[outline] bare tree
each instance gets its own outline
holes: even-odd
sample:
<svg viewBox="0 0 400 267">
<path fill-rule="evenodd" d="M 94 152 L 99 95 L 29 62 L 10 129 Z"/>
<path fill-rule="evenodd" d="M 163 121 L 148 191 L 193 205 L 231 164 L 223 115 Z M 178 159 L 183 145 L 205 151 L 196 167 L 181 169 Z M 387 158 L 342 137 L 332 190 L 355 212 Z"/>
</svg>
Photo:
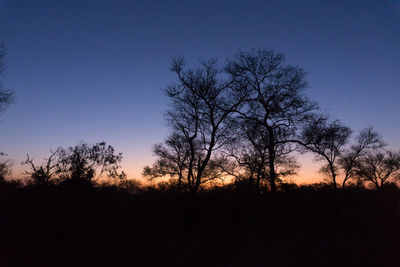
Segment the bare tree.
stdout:
<svg viewBox="0 0 400 267">
<path fill-rule="evenodd" d="M 358 164 L 359 159 L 363 157 L 367 154 L 375 150 L 383 148 L 385 144 L 381 136 L 378 132 L 374 131 L 372 127 L 368 127 L 360 131 L 358 135 L 355 139 L 355 143 L 345 150 L 341 154 L 338 160 L 338 166 L 344 173 L 342 184 L 342 190 L 348 181 L 356 178 L 356 168 Z"/>
<path fill-rule="evenodd" d="M 156 161 L 152 166 L 146 166 L 143 171 L 143 176 L 148 177 L 151 179 L 168 176 L 178 179 L 178 190 L 181 191 L 182 187 L 182 181 L 184 176 L 187 172 L 188 162 L 190 150 L 187 143 L 185 142 L 185 138 L 177 133 L 174 133 L 166 139 L 164 144 L 156 144 L 153 149 L 153 154 L 159 158 Z"/>
<path fill-rule="evenodd" d="M 51 151 L 51 155 L 47 158 L 44 158 L 45 162 L 40 165 L 35 165 L 32 158 L 31 158 L 27 154 L 27 159 L 23 162 L 21 163 L 24 164 L 29 165 L 30 169 L 31 170 L 26 170 L 25 173 L 26 174 L 32 179 L 35 184 L 42 185 L 48 185 L 56 176 L 59 172 L 58 164 L 57 157 L 58 150 L 54 151 Z"/>
<path fill-rule="evenodd" d="M 242 121 L 250 121 L 257 125 L 257 131 L 262 132 L 265 145 L 267 149 L 267 153 L 258 153 L 259 155 L 265 154 L 266 159 L 262 164 L 268 163 L 268 176 L 271 192 L 275 192 L 280 171 L 279 170 L 278 161 L 284 162 L 280 158 L 290 155 L 295 149 L 296 136 L 301 124 L 310 116 L 312 111 L 316 110 L 317 106 L 304 95 L 304 89 L 308 86 L 305 77 L 305 73 L 301 68 L 284 64 L 284 58 L 283 54 L 276 54 L 270 50 L 253 50 L 249 52 L 241 52 L 237 55 L 234 60 L 230 61 L 226 69 L 232 79 L 232 83 L 235 83 L 245 91 L 243 94 L 247 96 L 245 105 L 236 110 L 238 115 L 238 119 Z M 254 152 L 258 150 L 257 145 L 252 145 Z"/>
<path fill-rule="evenodd" d="M 358 161 L 358 164 L 356 172 L 359 177 L 366 182 L 370 182 L 379 190 L 385 183 L 399 181 L 400 177 L 400 153 L 391 151 L 377 151 L 366 154 L 362 159 Z"/>
<path fill-rule="evenodd" d="M 186 180 L 189 187 L 192 192 L 196 192 L 204 181 L 214 177 L 215 175 L 209 176 L 211 172 L 209 163 L 213 161 L 218 163 L 218 160 L 213 159 L 214 151 L 218 149 L 225 144 L 229 135 L 230 127 L 230 116 L 234 110 L 240 106 L 244 98 L 240 91 L 236 91 L 229 80 L 225 81 L 220 78 L 221 71 L 217 68 L 217 62 L 214 60 L 202 63 L 200 68 L 196 70 L 186 70 L 183 58 L 173 60 L 171 70 L 177 74 L 178 82 L 166 88 L 166 92 L 171 101 L 171 107 L 167 114 L 167 121 L 172 130 L 182 135 L 189 150 L 187 164 Z"/>
<path fill-rule="evenodd" d="M 303 146 L 308 150 L 316 154 L 316 160 L 327 162 L 322 166 L 321 171 L 329 176 L 335 190 L 337 187 L 337 178 L 339 166 L 338 160 L 345 146 L 348 142 L 351 133 L 350 129 L 337 120 L 329 121 L 327 117 L 321 116 L 317 116 L 312 120 L 310 120 L 307 126 L 303 130 L 301 134 L 301 141 Z"/>
</svg>

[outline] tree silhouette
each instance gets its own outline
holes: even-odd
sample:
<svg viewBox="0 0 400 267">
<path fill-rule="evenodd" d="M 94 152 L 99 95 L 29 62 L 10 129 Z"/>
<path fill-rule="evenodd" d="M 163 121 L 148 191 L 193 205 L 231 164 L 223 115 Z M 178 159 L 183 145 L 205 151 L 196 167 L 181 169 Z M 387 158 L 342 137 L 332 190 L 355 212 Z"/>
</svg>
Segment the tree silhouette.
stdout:
<svg viewBox="0 0 400 267">
<path fill-rule="evenodd" d="M 400 178 L 400 152 L 386 151 L 374 151 L 369 153 L 360 159 L 357 164 L 357 168 L 356 172 L 359 177 L 365 182 L 369 182 L 375 186 L 375 188 L 379 190 L 385 183 L 398 181 Z"/>
<path fill-rule="evenodd" d="M 35 183 L 44 185 L 50 182 L 70 181 L 84 181 L 92 183 L 99 180 L 105 172 L 109 178 L 122 179 L 126 177 L 125 172 L 119 173 L 120 163 L 122 159 L 122 153 L 116 154 L 114 148 L 111 146 L 107 146 L 105 142 L 101 142 L 91 146 L 84 143 L 65 149 L 60 147 L 45 160 L 47 162 L 40 165 L 35 165 L 32 159 L 28 155 L 26 161 L 22 163 L 30 166 L 30 170 L 24 172 L 32 178 Z"/>
<path fill-rule="evenodd" d="M 143 171 L 143 176 L 148 177 L 151 179 L 168 176 L 178 179 L 178 190 L 181 191 L 182 185 L 182 181 L 186 173 L 187 176 L 187 171 L 190 149 L 185 141 L 185 138 L 177 133 L 174 133 L 166 139 L 164 144 L 156 144 L 153 149 L 154 155 L 158 157 L 157 161 L 153 165 L 152 167 L 146 166 Z"/>
<path fill-rule="evenodd" d="M 25 171 L 25 175 L 26 174 L 32 179 L 35 184 L 40 185 L 47 185 L 52 182 L 52 181 L 56 176 L 59 172 L 59 163 L 57 158 L 58 150 L 54 151 L 56 152 L 51 152 L 51 154 L 48 158 L 44 158 L 45 162 L 40 165 L 35 165 L 32 158 L 31 158 L 27 154 L 27 159 L 23 162 L 21 163 L 24 164 L 29 165 L 30 169 Z"/>
<path fill-rule="evenodd" d="M 267 149 L 267 153 L 262 152 L 268 159 L 262 162 L 263 165 L 267 164 L 268 176 L 271 192 L 275 192 L 280 173 L 284 173 L 284 171 L 280 172 L 278 162 L 284 162 L 283 158 L 291 154 L 294 150 L 295 138 L 300 126 L 310 116 L 312 111 L 316 110 L 317 106 L 304 95 L 304 89 L 308 86 L 305 77 L 305 73 L 301 68 L 284 64 L 285 62 L 283 54 L 277 54 L 270 50 L 253 50 L 249 52 L 241 52 L 237 54 L 234 60 L 230 61 L 226 69 L 230 75 L 232 82 L 237 84 L 244 91 L 242 95 L 246 95 L 246 104 L 239 109 L 237 109 L 238 119 L 244 122 L 250 121 L 252 125 L 256 126 L 256 131 L 263 133 L 263 141 Z M 249 140 L 254 150 L 257 151 L 258 147 Z"/>
<path fill-rule="evenodd" d="M 229 117 L 235 109 L 239 107 L 243 100 L 243 96 L 236 93 L 236 88 L 232 87 L 230 81 L 225 81 L 219 78 L 221 71 L 218 69 L 216 60 L 211 60 L 207 62 L 203 62 L 198 70 L 186 70 L 183 58 L 173 59 L 171 70 L 177 74 L 178 82 L 166 88 L 165 92 L 171 101 L 171 107 L 166 115 L 168 123 L 172 130 L 182 136 L 185 143 L 189 151 L 188 155 L 186 179 L 189 187 L 192 192 L 196 192 L 204 181 L 219 176 L 208 168 L 210 162 L 216 163 L 220 160 L 213 159 L 215 150 L 224 145 L 231 129 Z"/>
<path fill-rule="evenodd" d="M 338 166 L 344 173 L 342 184 L 342 190 L 348 181 L 352 179 L 356 179 L 357 177 L 356 169 L 359 162 L 359 159 L 363 157 L 367 154 L 375 150 L 380 149 L 385 146 L 385 144 L 381 136 L 378 132 L 374 131 L 372 127 L 368 127 L 360 131 L 358 135 L 355 139 L 355 143 L 348 148 L 342 152 L 338 160 Z"/>
<path fill-rule="evenodd" d="M 321 171 L 329 176 L 335 190 L 337 187 L 337 178 L 339 166 L 338 161 L 344 147 L 348 142 L 351 132 L 350 128 L 346 127 L 339 120 L 329 121 L 327 117 L 321 116 L 316 116 L 315 118 L 309 121 L 306 127 L 302 130 L 301 136 L 302 144 L 309 150 L 316 154 L 316 159 L 320 161 L 324 161 L 327 163 L 321 167 Z"/>
<path fill-rule="evenodd" d="M 92 181 L 95 180 L 100 179 L 104 173 L 107 173 L 108 177 L 115 178 L 124 178 L 125 174 L 124 173 L 120 174 L 118 172 L 122 158 L 122 153 L 116 154 L 114 148 L 111 146 L 107 146 L 105 142 L 101 142 L 91 146 L 84 143 L 76 146 L 67 148 L 68 149 L 59 148 L 57 153 L 58 155 L 58 166 L 61 178 L 74 180 L 81 179 Z"/>
</svg>

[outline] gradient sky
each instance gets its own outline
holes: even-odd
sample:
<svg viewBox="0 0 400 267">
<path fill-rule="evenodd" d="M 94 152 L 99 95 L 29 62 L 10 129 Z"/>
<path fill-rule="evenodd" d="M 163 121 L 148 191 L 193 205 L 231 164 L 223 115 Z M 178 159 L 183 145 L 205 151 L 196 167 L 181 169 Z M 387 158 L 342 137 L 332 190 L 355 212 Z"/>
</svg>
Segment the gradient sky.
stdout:
<svg viewBox="0 0 400 267">
<path fill-rule="evenodd" d="M 0 36 L 6 47 L 5 71 L 3 77 L 5 87 L 16 91 L 16 101 L 0 118 L 0 151 L 6 152 L 15 163 L 14 172 L 17 176 L 22 170 L 20 164 L 27 152 L 39 162 L 52 149 L 74 145 L 82 141 L 93 143 L 104 140 L 124 154 L 123 166 L 131 177 L 139 177 L 144 165 L 153 163 L 152 146 L 166 137 L 168 130 L 164 125 L 163 114 L 167 107 L 167 99 L 161 90 L 176 77 L 168 71 L 170 59 L 175 56 L 184 56 L 192 63 L 209 58 L 218 58 L 222 63 L 240 49 L 266 48 L 285 53 L 288 63 L 301 66 L 308 72 L 309 96 L 320 104 L 322 110 L 330 113 L 355 130 L 371 125 L 382 134 L 391 148 L 400 150 L 400 0 L 353 1 L 349 0 L 337 1 L 277 1 L 233 1 L 190 1 L 56 0 L 0 0 Z M 301 158 L 303 167 L 295 182 L 316 181 L 318 168 L 310 156 Z"/>
</svg>

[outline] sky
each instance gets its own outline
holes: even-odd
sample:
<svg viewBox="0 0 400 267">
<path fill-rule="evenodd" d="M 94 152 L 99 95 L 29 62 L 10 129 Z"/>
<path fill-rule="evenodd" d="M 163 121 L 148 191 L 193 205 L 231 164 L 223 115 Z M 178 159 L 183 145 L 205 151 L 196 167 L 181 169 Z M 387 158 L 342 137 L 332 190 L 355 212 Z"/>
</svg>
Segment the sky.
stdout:
<svg viewBox="0 0 400 267">
<path fill-rule="evenodd" d="M 14 175 L 20 175 L 25 167 L 20 165 L 28 153 L 38 163 L 58 146 L 68 147 L 83 142 L 92 144 L 104 140 L 124 155 L 123 167 L 131 178 L 140 178 L 143 167 L 153 162 L 152 145 L 163 141 L 169 131 L 163 120 L 168 100 L 161 90 L 177 78 L 168 70 L 171 57 L 184 56 L 192 66 L 204 59 L 217 58 L 222 64 L 240 50 L 263 48 L 285 53 L 288 64 L 299 65 L 308 72 L 307 80 L 311 86 L 306 90 L 310 98 L 318 102 L 322 110 L 331 114 L 356 131 L 368 126 L 374 126 L 392 149 L 400 149 L 400 0 L 324 1 L 251 0 L 243 1 L 228 0 L 192 1 L 56 0 L 0 0 L 0 36 L 6 48 L 5 70 L 1 78 L 5 88 L 15 90 L 16 100 L 0 117 L 0 148 L 14 163 Z M 317 182 L 321 177 L 311 155 L 301 156 L 302 167 L 294 182 Z"/>
</svg>

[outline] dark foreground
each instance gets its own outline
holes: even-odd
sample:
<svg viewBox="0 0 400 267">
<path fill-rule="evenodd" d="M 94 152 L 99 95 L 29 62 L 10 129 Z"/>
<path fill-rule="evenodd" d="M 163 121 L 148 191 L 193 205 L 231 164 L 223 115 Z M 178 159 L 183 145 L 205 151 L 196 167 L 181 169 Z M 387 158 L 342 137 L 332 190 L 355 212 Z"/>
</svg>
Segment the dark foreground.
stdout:
<svg viewBox="0 0 400 267">
<path fill-rule="evenodd" d="M 328 189 L 316 189 L 306 188 L 278 193 L 273 200 L 269 195 L 258 195 L 240 193 L 233 190 L 222 189 L 201 193 L 195 196 L 150 190 L 133 195 L 114 188 L 70 187 L 63 186 L 47 188 L 34 187 L 18 188 L 2 184 L 0 192 L 1 217 L 0 224 L 0 266 L 400 266 L 400 191 L 394 187 L 379 192 L 357 189 L 334 192 Z"/>
</svg>

